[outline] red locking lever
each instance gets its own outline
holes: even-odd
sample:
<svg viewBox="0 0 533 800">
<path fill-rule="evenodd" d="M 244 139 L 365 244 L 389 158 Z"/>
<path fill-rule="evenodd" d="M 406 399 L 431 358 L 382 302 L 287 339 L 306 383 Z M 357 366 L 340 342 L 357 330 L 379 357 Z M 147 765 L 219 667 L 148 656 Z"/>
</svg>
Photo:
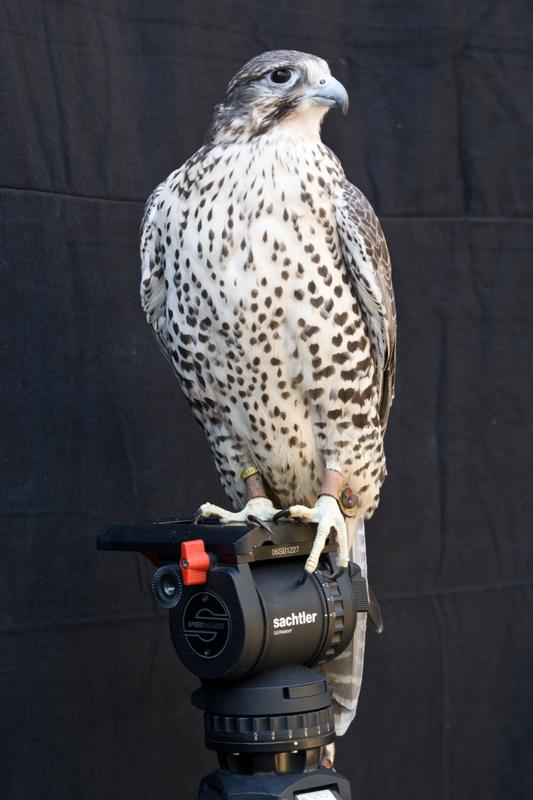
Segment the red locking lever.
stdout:
<svg viewBox="0 0 533 800">
<path fill-rule="evenodd" d="M 181 543 L 181 558 L 180 565 L 184 584 L 188 586 L 198 584 L 203 584 L 207 582 L 207 575 L 210 565 L 209 555 L 205 551 L 204 541 L 200 539 L 195 540 L 185 541 Z"/>
</svg>

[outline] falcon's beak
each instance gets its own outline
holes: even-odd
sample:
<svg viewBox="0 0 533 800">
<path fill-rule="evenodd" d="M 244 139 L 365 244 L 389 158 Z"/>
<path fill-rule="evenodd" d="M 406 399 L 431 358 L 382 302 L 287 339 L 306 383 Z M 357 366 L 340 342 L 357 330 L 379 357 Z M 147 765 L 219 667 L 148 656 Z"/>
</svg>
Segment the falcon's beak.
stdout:
<svg viewBox="0 0 533 800">
<path fill-rule="evenodd" d="M 344 115 L 348 113 L 349 101 L 347 92 L 344 86 L 332 76 L 323 77 L 305 93 L 315 103 L 332 107 L 340 107 Z"/>
</svg>

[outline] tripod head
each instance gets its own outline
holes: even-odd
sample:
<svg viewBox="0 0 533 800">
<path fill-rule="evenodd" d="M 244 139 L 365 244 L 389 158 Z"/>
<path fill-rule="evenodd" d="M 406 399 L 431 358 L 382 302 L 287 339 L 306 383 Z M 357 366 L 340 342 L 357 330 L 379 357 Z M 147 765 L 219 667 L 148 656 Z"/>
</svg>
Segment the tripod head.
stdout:
<svg viewBox="0 0 533 800">
<path fill-rule="evenodd" d="M 302 582 L 303 565 L 314 541 L 314 528 L 300 523 L 281 522 L 268 529 L 260 525 L 224 525 L 206 522 L 196 526 L 191 520 L 172 519 L 131 525 L 112 525 L 97 536 L 100 550 L 138 551 L 148 557 L 156 568 L 152 582 L 153 595 L 169 611 L 170 633 L 177 653 L 184 665 L 202 680 L 202 687 L 193 693 L 192 702 L 204 711 L 206 746 L 217 751 L 223 771 L 205 778 L 200 798 L 247 797 L 230 791 L 227 775 L 220 790 L 213 785 L 227 773 L 238 781 L 245 774 L 269 773 L 275 779 L 299 777 L 300 783 L 316 786 L 317 773 L 335 774 L 338 793 L 330 797 L 349 797 L 346 780 L 332 771 L 318 769 L 322 748 L 334 739 L 333 715 L 326 680 L 311 669 L 333 659 L 347 647 L 354 635 L 358 614 L 368 611 L 368 586 L 358 566 L 352 563 L 346 571 L 337 570 L 334 541 L 327 541 L 316 572 Z M 264 797 L 298 797 L 276 793 Z"/>
</svg>

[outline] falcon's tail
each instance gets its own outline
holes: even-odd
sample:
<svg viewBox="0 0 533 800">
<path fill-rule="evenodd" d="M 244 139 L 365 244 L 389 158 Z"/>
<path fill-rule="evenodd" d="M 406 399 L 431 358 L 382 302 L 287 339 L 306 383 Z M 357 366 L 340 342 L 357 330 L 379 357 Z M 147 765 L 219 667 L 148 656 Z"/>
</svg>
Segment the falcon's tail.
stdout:
<svg viewBox="0 0 533 800">
<path fill-rule="evenodd" d="M 337 735 L 343 735 L 355 717 L 362 679 L 367 616 L 367 612 L 359 612 L 355 635 L 350 645 L 336 658 L 322 667 L 322 671 L 329 683 L 332 690 L 333 708 Z M 350 546 L 350 559 L 360 566 L 363 575 L 367 577 L 365 536 L 364 519 L 346 518 Z"/>
</svg>

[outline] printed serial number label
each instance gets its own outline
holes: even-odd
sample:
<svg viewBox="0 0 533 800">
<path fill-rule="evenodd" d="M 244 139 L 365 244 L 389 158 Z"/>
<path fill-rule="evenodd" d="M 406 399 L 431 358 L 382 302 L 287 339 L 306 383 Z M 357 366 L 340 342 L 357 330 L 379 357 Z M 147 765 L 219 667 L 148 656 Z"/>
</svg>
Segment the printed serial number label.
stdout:
<svg viewBox="0 0 533 800">
<path fill-rule="evenodd" d="M 293 546 L 284 546 L 276 547 L 272 548 L 272 556 L 283 555 L 291 555 L 299 553 L 300 546 L 295 545 Z M 321 798 L 318 799 L 321 800 Z"/>
<path fill-rule="evenodd" d="M 299 793 L 295 795 L 296 800 L 337 800 L 336 796 L 331 790 L 327 789 L 312 791 L 311 792 Z"/>
</svg>

